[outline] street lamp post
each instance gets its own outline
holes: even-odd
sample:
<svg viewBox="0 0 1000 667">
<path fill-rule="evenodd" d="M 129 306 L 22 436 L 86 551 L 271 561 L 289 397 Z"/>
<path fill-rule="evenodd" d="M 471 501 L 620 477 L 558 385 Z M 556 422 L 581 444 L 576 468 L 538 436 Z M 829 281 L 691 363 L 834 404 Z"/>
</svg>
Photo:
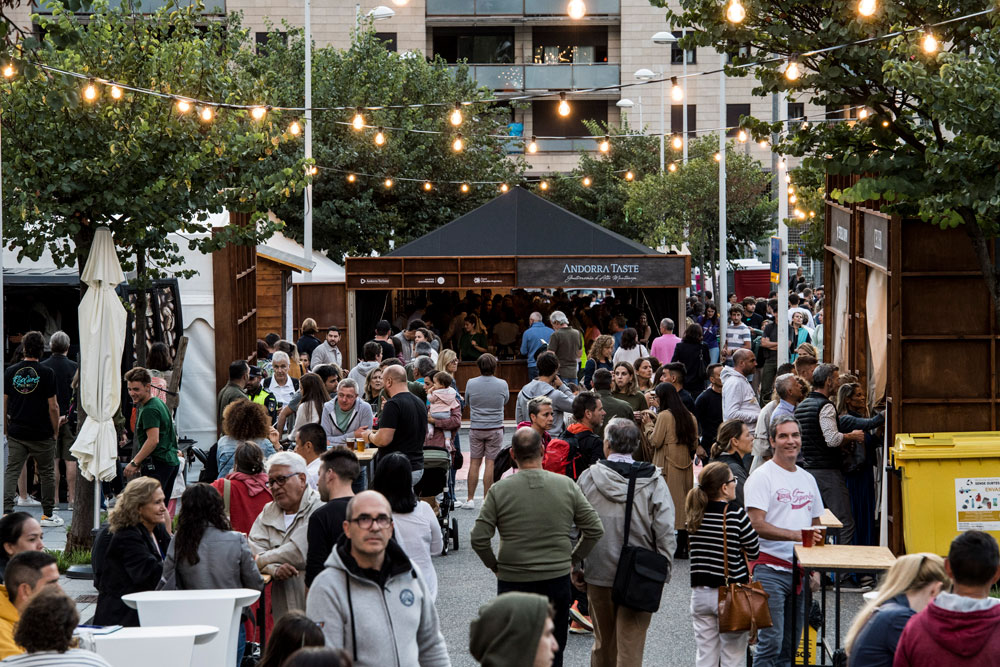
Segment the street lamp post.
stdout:
<svg viewBox="0 0 1000 667">
<path fill-rule="evenodd" d="M 720 75 L 720 100 L 719 104 L 720 114 L 719 146 L 719 284 L 716 289 L 718 302 L 725 298 L 726 310 L 724 317 L 720 318 L 720 340 L 725 346 L 725 337 L 728 326 L 728 298 L 726 294 L 728 290 L 727 269 L 727 242 L 726 159 L 726 79 L 725 67 L 727 54 L 723 51 L 720 55 L 721 62 Z"/>
<path fill-rule="evenodd" d="M 683 93 L 682 108 L 682 131 L 683 135 L 682 150 L 682 161 L 686 164 L 688 156 L 688 91 L 687 66 L 688 60 L 686 50 L 682 50 L 682 89 Z M 673 45 L 678 42 L 678 38 L 674 36 L 671 32 L 661 31 L 653 35 L 652 40 L 655 44 L 664 45 Z M 686 34 L 686 28 L 682 32 L 682 39 Z"/>
<path fill-rule="evenodd" d="M 660 129 L 660 172 L 664 172 L 665 154 L 665 119 L 664 112 L 665 104 L 663 76 L 663 70 L 661 66 L 661 101 L 660 118 L 661 122 Z M 653 71 L 647 68 L 638 69 L 634 74 L 635 78 L 639 80 L 646 81 L 650 80 L 656 75 Z M 640 108 L 640 116 L 641 114 L 641 106 Z"/>
<path fill-rule="evenodd" d="M 626 98 L 622 98 L 615 104 L 620 110 L 620 123 L 621 127 L 624 127 L 626 120 L 626 110 L 630 109 L 634 107 L 634 102 L 631 100 Z"/>
</svg>

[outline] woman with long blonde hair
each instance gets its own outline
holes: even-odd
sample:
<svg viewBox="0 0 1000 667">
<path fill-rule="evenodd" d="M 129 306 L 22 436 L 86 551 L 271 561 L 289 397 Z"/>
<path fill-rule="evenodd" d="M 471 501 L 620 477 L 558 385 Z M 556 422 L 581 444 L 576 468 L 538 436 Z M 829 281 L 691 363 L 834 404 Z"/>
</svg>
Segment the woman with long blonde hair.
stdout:
<svg viewBox="0 0 1000 667">
<path fill-rule="evenodd" d="M 845 640 L 845 646 L 851 667 L 891 667 L 899 639 L 908 620 L 927 606 L 945 588 L 952 584 L 946 571 L 943 558 L 931 552 L 903 555 L 895 561 L 878 591 L 878 595 L 861 610 L 855 618 Z"/>
</svg>

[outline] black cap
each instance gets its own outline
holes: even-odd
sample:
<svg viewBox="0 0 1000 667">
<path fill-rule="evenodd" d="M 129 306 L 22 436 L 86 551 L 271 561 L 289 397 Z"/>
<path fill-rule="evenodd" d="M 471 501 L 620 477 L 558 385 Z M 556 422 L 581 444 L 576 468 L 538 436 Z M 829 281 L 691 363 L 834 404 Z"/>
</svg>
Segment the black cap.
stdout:
<svg viewBox="0 0 1000 667">
<path fill-rule="evenodd" d="M 264 370 L 258 366 L 254 365 L 250 367 L 249 373 L 250 377 L 264 377 L 265 375 Z"/>
</svg>

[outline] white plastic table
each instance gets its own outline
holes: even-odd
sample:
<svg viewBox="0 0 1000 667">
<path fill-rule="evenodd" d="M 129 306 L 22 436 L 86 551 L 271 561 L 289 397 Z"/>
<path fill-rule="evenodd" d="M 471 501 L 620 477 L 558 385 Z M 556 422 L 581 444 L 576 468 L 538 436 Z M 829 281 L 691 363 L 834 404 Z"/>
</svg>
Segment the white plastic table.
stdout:
<svg viewBox="0 0 1000 667">
<path fill-rule="evenodd" d="M 175 625 L 160 627 L 126 627 L 106 635 L 94 635 L 88 639 L 85 631 L 80 631 L 85 643 L 90 645 L 95 652 L 100 655 L 114 667 L 134 667 L 138 665 L 145 667 L 186 667 L 207 664 L 194 660 L 195 646 L 212 642 L 219 633 L 218 627 L 203 625 Z"/>
<path fill-rule="evenodd" d="M 212 640 L 194 649 L 194 665 L 235 665 L 241 609 L 256 601 L 260 597 L 260 592 L 250 589 L 207 589 L 202 590 L 147 591 L 125 595 L 121 598 L 125 604 L 138 610 L 140 625 L 145 628 L 157 626 L 174 626 L 182 624 L 204 624 L 218 627 L 218 633 Z"/>
</svg>

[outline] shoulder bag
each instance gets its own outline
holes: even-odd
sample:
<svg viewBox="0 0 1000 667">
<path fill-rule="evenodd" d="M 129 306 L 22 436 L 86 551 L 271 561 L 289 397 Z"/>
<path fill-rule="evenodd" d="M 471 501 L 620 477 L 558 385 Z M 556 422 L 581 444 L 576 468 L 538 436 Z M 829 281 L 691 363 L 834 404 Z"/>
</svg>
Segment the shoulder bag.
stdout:
<svg viewBox="0 0 1000 667">
<path fill-rule="evenodd" d="M 751 632 L 751 639 L 755 638 L 758 629 L 773 627 L 768 605 L 768 595 L 759 582 L 751 581 L 747 583 L 730 583 L 728 563 L 727 524 L 728 503 L 723 511 L 723 552 L 725 585 L 718 589 L 718 610 L 719 632 Z"/>
<path fill-rule="evenodd" d="M 645 548 L 629 545 L 630 527 L 639 463 L 633 463 L 630 471 L 625 513 L 625 521 L 623 542 L 612 590 L 612 599 L 615 604 L 637 611 L 652 613 L 658 611 L 664 586 L 669 577 L 671 564 L 667 556 Z"/>
</svg>

